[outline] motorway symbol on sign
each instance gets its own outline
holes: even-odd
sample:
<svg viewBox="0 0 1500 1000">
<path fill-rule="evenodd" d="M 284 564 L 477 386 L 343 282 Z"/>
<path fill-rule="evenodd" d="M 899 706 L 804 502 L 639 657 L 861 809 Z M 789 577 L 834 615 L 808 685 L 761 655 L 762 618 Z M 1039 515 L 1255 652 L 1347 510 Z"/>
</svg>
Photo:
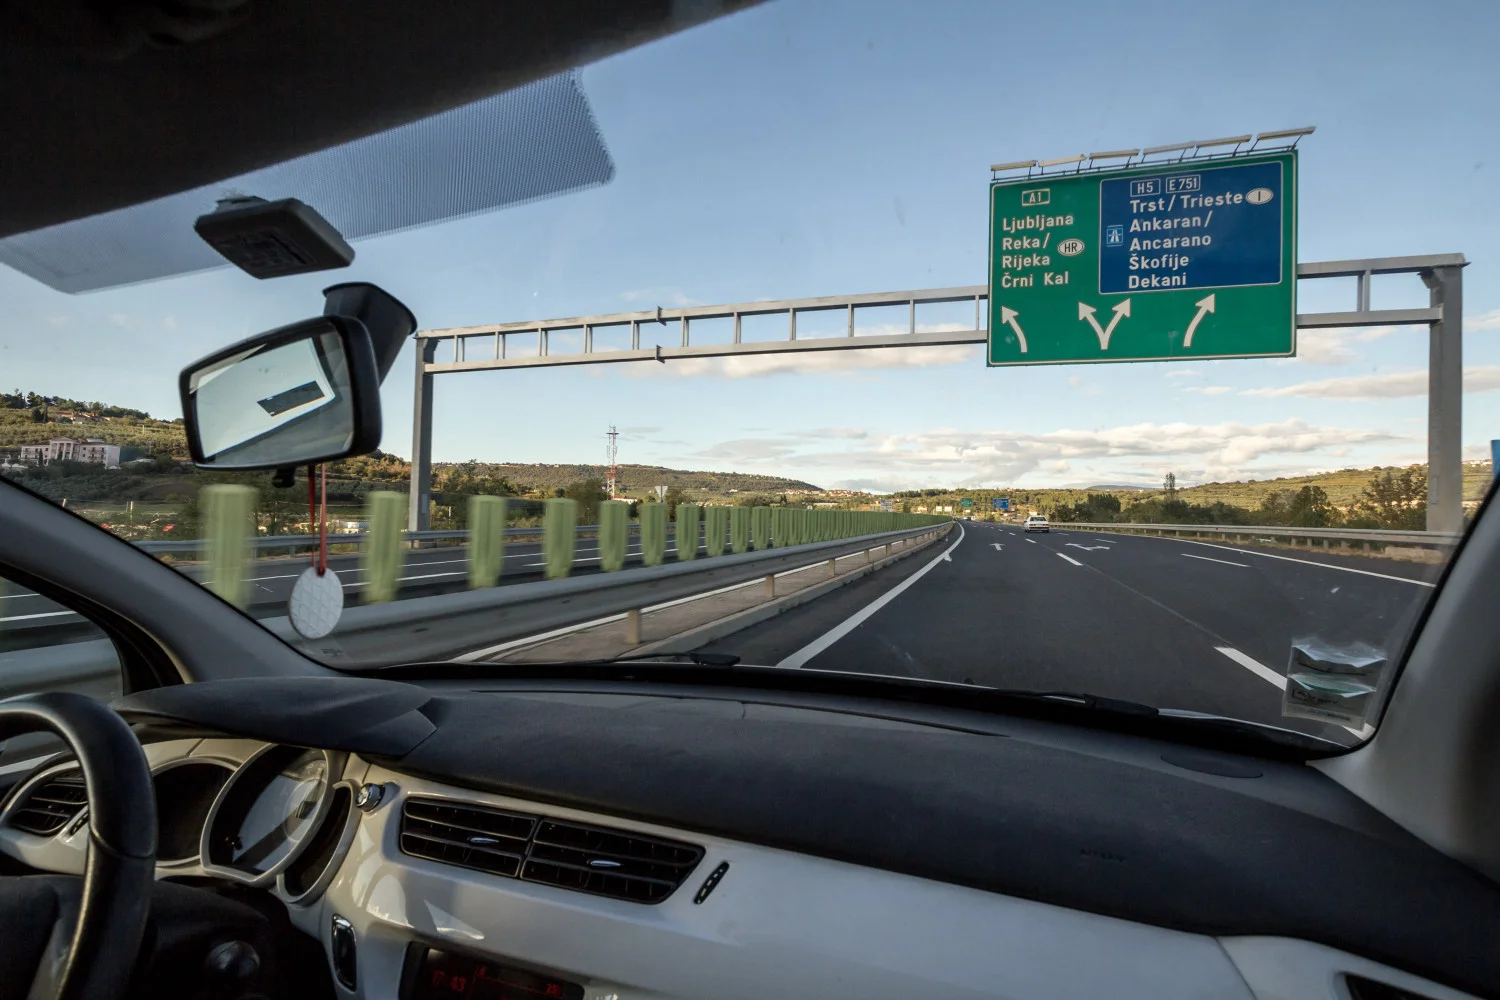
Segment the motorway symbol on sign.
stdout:
<svg viewBox="0 0 1500 1000">
<path fill-rule="evenodd" d="M 1287 356 L 1295 353 L 1297 154 L 1287 150 L 1190 164 L 1157 164 L 1106 172 L 1048 176 L 1046 190 L 1028 186 L 1037 178 L 993 182 L 991 186 L 990 307 L 988 365 Z M 1111 312 L 1106 324 L 1098 314 Z"/>
</svg>

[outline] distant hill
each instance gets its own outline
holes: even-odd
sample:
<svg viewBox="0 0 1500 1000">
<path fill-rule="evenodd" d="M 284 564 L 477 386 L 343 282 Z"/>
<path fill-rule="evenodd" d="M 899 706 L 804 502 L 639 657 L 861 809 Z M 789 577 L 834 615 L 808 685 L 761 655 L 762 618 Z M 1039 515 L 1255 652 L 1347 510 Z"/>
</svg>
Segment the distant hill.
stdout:
<svg viewBox="0 0 1500 1000">
<path fill-rule="evenodd" d="M 711 496 L 745 493 L 821 492 L 822 488 L 804 481 L 768 475 L 732 472 L 685 470 L 649 465 L 628 464 L 619 466 L 619 477 L 624 495 L 645 496 L 657 485 Z M 589 478 L 605 479 L 607 469 L 604 465 L 574 464 L 477 463 L 476 470 L 486 474 L 502 476 L 526 491 L 547 491 Z"/>
<path fill-rule="evenodd" d="M 989 513 L 995 498 L 1009 498 L 1011 511 L 1050 510 L 1061 504 L 1077 504 L 1086 500 L 1090 494 L 1115 494 L 1126 504 L 1162 495 L 1161 486 L 1144 487 L 1128 484 L 1053 488 L 1019 487 L 963 489 L 932 489 L 897 492 L 893 497 L 914 510 L 959 504 L 963 498 L 970 498 L 974 511 Z M 1204 505 L 1221 502 L 1249 509 L 1258 508 L 1269 494 L 1278 491 L 1296 491 L 1305 486 L 1315 486 L 1324 490 L 1335 507 L 1348 508 L 1375 476 L 1388 470 L 1382 466 L 1272 479 L 1201 484 L 1177 489 L 1178 498 L 1193 504 Z M 1491 463 L 1487 461 L 1463 463 L 1463 499 L 1467 504 L 1484 498 L 1491 481 Z"/>
<path fill-rule="evenodd" d="M 44 443 L 51 437 L 93 437 L 121 446 L 123 460 L 157 454 L 183 460 L 188 458 L 184 427 L 180 421 L 167 421 L 138 416 L 92 416 L 85 411 L 48 407 L 45 411 L 46 419 L 41 422 L 34 421 L 32 409 L 0 407 L 0 456 L 18 456 L 20 445 Z"/>
</svg>

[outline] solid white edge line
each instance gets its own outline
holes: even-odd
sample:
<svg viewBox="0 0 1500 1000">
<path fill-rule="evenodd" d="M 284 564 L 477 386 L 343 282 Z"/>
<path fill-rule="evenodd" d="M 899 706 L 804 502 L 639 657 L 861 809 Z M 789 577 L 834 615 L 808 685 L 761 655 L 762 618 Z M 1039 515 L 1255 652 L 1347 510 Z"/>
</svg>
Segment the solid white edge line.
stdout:
<svg viewBox="0 0 1500 1000">
<path fill-rule="evenodd" d="M 1183 557 L 1192 558 L 1203 561 L 1207 561 L 1244 568 L 1250 568 L 1249 564 L 1240 563 L 1187 553 L 1180 553 Z"/>
<path fill-rule="evenodd" d="M 12 622 L 43 618 L 70 615 L 75 615 L 78 613 L 68 610 L 51 612 L 37 613 L 15 616 L 0 618 L 0 623 Z"/>
<path fill-rule="evenodd" d="M 1082 566 L 1083 564 L 1069 556 L 1057 551 L 1056 555 L 1074 565 L 1075 566 Z"/>
<path fill-rule="evenodd" d="M 1188 539 L 1160 536 L 1139 535 L 1133 537 L 1143 537 L 1204 546 L 1243 555 L 1293 562 L 1327 569 L 1386 579 L 1435 589 L 1437 584 L 1430 582 L 1350 567 L 1324 563 L 1313 560 L 1302 559 Z"/>
<path fill-rule="evenodd" d="M 910 587 L 940 563 L 949 560 L 950 553 L 964 540 L 965 532 L 963 525 L 959 524 L 960 536 L 946 550 L 886 593 L 826 633 L 780 661 L 776 666 L 790 668 L 801 668 L 810 660 L 837 642 Z"/>
<path fill-rule="evenodd" d="M 1246 654 L 1232 647 L 1220 646 L 1214 648 L 1226 657 L 1282 690 L 1286 688 L 1286 678 L 1282 675 L 1260 663 Z"/>
<path fill-rule="evenodd" d="M 453 657 L 452 662 L 472 662 L 486 656 L 524 646 L 539 644 L 548 640 L 624 619 L 626 615 L 622 613 L 555 629 L 545 633 L 523 637 Z M 764 578 L 758 578 L 714 589 L 709 591 L 643 607 L 640 613 L 647 614 L 761 584 Z M 777 572 L 773 575 L 778 578 L 789 576 L 825 567 L 826 563 L 820 562 L 810 565 Z M 851 553 L 856 556 L 862 553 Z"/>
</svg>

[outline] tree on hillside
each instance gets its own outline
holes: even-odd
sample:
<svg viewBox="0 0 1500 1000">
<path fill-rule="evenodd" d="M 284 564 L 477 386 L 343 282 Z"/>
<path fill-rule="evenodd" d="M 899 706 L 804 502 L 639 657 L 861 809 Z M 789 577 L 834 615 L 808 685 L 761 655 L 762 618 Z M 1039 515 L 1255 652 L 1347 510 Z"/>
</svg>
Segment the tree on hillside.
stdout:
<svg viewBox="0 0 1500 1000">
<path fill-rule="evenodd" d="M 1176 500 L 1177 495 L 1177 485 L 1175 473 L 1171 472 L 1166 472 L 1163 483 L 1163 490 L 1168 501 Z"/>
<path fill-rule="evenodd" d="M 1325 490 L 1316 486 L 1304 486 L 1295 492 L 1289 489 L 1273 491 L 1265 496 L 1256 512 L 1256 523 L 1269 526 L 1314 527 L 1327 527 L 1335 525 L 1340 519 L 1339 511 L 1334 508 Z"/>
<path fill-rule="evenodd" d="M 563 497 L 577 501 L 578 505 L 578 524 L 597 524 L 600 505 L 609 498 L 603 480 L 595 477 L 589 477 L 569 484 L 562 492 Z"/>
<path fill-rule="evenodd" d="M 1423 530 L 1426 524 L 1427 498 L 1427 475 L 1418 467 L 1411 467 L 1398 472 L 1389 469 L 1373 478 L 1361 493 L 1355 505 L 1355 513 L 1372 518 L 1383 528 L 1403 530 Z"/>
</svg>

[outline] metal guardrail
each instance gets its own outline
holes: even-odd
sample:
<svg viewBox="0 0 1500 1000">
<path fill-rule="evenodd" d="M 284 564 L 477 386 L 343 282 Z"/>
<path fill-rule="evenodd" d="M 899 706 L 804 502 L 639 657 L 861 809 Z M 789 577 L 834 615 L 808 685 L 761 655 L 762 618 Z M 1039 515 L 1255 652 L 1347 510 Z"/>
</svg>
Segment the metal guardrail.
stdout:
<svg viewBox="0 0 1500 1000">
<path fill-rule="evenodd" d="M 1125 533 L 1187 534 L 1226 536 L 1242 539 L 1302 539 L 1386 545 L 1397 545 L 1430 548 L 1452 548 L 1463 536 L 1463 532 L 1404 531 L 1381 529 L 1351 529 L 1218 525 L 1207 525 L 1064 522 L 1058 521 L 1053 526 Z"/>
<path fill-rule="evenodd" d="M 278 535 L 254 537 L 250 542 L 257 553 L 285 549 L 307 548 L 318 544 L 319 538 L 315 535 Z M 200 539 L 171 539 L 133 542 L 136 547 L 151 554 L 197 552 L 205 547 L 207 541 Z M 446 530 L 406 531 L 400 534 L 403 542 L 446 541 L 467 539 L 469 533 L 466 529 Z M 328 544 L 333 545 L 361 544 L 368 539 L 368 532 L 328 534 Z M 543 532 L 542 527 L 518 527 L 506 529 L 506 540 L 517 538 L 540 538 Z M 575 530 L 580 536 L 597 532 L 598 525 L 578 525 Z M 633 534 L 639 532 L 639 524 L 632 523 L 628 530 Z"/>
<path fill-rule="evenodd" d="M 577 577 L 537 581 L 443 595 L 411 598 L 388 604 L 347 607 L 336 630 L 325 639 L 309 641 L 298 637 L 285 618 L 260 619 L 260 623 L 295 645 L 336 667 L 345 655 L 351 665 L 445 659 L 489 645 L 742 584 L 925 535 L 935 536 L 950 530 L 952 522 L 831 541 L 818 542 Z"/>
</svg>

